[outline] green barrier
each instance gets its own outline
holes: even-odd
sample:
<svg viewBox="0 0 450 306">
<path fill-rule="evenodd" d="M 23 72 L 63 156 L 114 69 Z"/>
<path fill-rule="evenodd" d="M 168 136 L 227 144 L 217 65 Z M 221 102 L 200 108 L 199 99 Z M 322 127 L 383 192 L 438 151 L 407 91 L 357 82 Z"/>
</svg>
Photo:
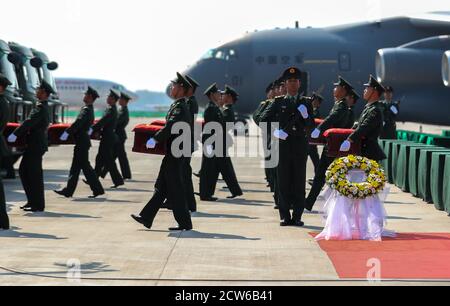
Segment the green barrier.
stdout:
<svg viewBox="0 0 450 306">
<path fill-rule="evenodd" d="M 450 214 L 450 156 L 446 156 L 446 160 L 445 164 L 444 173 L 443 186 L 444 184 L 443 190 L 443 194 L 444 198 L 443 199 L 445 211 Z"/>
<path fill-rule="evenodd" d="M 418 179 L 419 165 L 422 147 L 418 146 L 420 147 L 411 147 L 410 149 L 410 153 L 408 169 L 408 173 L 409 191 L 413 196 L 418 197 L 419 197 Z"/>
<path fill-rule="evenodd" d="M 407 131 L 399 130 L 397 133 L 398 138 L 401 140 L 405 140 L 425 144 L 439 146 L 447 148 L 450 148 L 450 136 L 449 131 L 445 131 L 442 135 L 437 135 Z"/>
<path fill-rule="evenodd" d="M 409 172 L 410 154 L 412 148 L 433 148 L 427 145 L 415 143 L 405 143 L 400 145 L 400 149 L 398 155 L 395 179 L 395 183 L 399 188 L 405 192 L 410 192 Z"/>
<path fill-rule="evenodd" d="M 394 160 L 394 147 L 397 151 L 397 145 L 399 144 L 406 143 L 410 143 L 409 141 L 401 140 L 387 140 L 386 139 L 385 144 L 384 152 L 387 158 L 384 162 L 383 165 L 386 175 L 387 178 L 389 183 L 393 184 L 394 182 L 394 171 L 396 168 L 396 160 Z"/>
<path fill-rule="evenodd" d="M 445 148 L 437 148 L 433 149 L 422 149 L 420 155 L 418 171 L 418 191 L 419 195 L 424 201 L 428 203 L 432 203 L 431 188 L 431 168 L 432 154 L 436 152 L 450 152 L 450 150 Z"/>
<path fill-rule="evenodd" d="M 430 179 L 431 194 L 432 202 L 434 203 L 437 210 L 444 211 L 445 209 L 443 199 L 443 186 L 446 157 L 450 156 L 450 152 L 437 152 L 432 154 L 431 170 Z"/>
<path fill-rule="evenodd" d="M 400 157 L 400 152 L 402 145 L 414 145 L 427 146 L 422 144 L 417 144 L 413 142 L 407 141 L 398 141 L 392 143 L 392 161 L 391 168 L 392 178 L 392 182 L 397 186 L 399 186 L 398 181 L 403 174 L 403 173 L 398 170 L 400 164 L 399 155 Z M 399 177 L 397 174 L 399 174 L 400 173 Z"/>
</svg>

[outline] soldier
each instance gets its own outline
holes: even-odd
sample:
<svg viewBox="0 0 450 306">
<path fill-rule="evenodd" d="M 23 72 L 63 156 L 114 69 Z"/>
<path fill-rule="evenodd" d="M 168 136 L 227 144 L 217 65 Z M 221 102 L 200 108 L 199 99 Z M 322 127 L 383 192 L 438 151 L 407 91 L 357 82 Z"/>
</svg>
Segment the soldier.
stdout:
<svg viewBox="0 0 450 306">
<path fill-rule="evenodd" d="M 91 147 L 91 142 L 89 134 L 89 131 L 95 119 L 94 110 L 94 104 L 99 95 L 95 89 L 89 87 L 84 97 L 85 106 L 81 110 L 79 115 L 76 120 L 62 135 L 60 139 L 62 141 L 67 141 L 71 135 L 75 140 L 75 145 L 73 159 L 68 182 L 67 187 L 60 191 L 56 190 L 54 192 L 67 198 L 71 198 L 75 192 L 78 182 L 80 173 L 82 170 L 87 182 L 94 194 L 88 198 L 97 198 L 97 197 L 105 194 L 104 190 L 96 174 L 89 161 L 89 151 Z"/>
<path fill-rule="evenodd" d="M 19 170 L 20 177 L 28 200 L 27 204 L 21 208 L 26 211 L 31 212 L 43 212 L 45 209 L 44 180 L 42 167 L 43 157 L 48 150 L 48 135 L 49 117 L 48 100 L 50 95 L 55 93 L 51 85 L 44 80 L 36 91 L 36 95 L 38 102 L 27 120 L 8 137 L 8 142 L 15 143 L 18 137 L 26 137 L 26 144 L 27 146 L 23 155 Z"/>
<path fill-rule="evenodd" d="M 253 118 L 254 122 L 258 125 L 261 123 L 260 118 L 260 117 L 262 113 L 266 108 L 270 101 L 275 98 L 275 92 L 276 82 L 271 82 L 267 87 L 265 92 L 266 94 L 266 100 L 262 101 L 259 106 L 257 110 L 253 113 Z"/>
<path fill-rule="evenodd" d="M 313 109 L 313 118 L 316 119 L 320 119 L 321 117 L 320 111 L 320 107 L 324 99 L 322 96 L 316 93 L 312 93 L 314 94 L 311 97 L 311 101 Z M 315 172 L 316 174 L 319 167 L 320 162 L 320 158 L 317 145 L 310 145 L 308 154 L 314 166 Z"/>
<path fill-rule="evenodd" d="M 311 137 L 315 139 L 319 138 L 321 134 L 332 128 L 346 128 L 350 115 L 349 108 L 347 104 L 346 98 L 352 90 L 354 88 L 346 80 L 339 76 L 339 81 L 334 84 L 335 88 L 334 90 L 335 104 L 327 118 L 312 132 Z M 335 159 L 328 156 L 328 149 L 325 145 L 320 161 L 319 166 L 317 170 L 311 190 L 306 200 L 306 210 L 312 211 L 313 207 L 325 184 L 326 176 L 326 172 L 328 168 Z"/>
<path fill-rule="evenodd" d="M 114 185 L 111 188 L 115 189 L 124 185 L 124 181 L 118 169 L 114 159 L 114 149 L 118 140 L 115 131 L 117 126 L 118 116 L 117 108 L 116 104 L 120 98 L 120 94 L 113 90 L 112 89 L 107 99 L 108 108 L 106 110 L 103 117 L 93 126 L 91 132 L 101 132 L 101 138 L 99 150 L 96 159 L 95 171 L 99 177 L 103 174 L 109 172 L 111 176 Z"/>
<path fill-rule="evenodd" d="M 302 217 L 304 209 L 306 176 L 306 169 L 308 150 L 308 143 L 306 135 L 306 129 L 313 126 L 312 109 L 310 104 L 305 97 L 300 96 L 299 91 L 301 87 L 301 71 L 297 68 L 293 67 L 286 70 L 282 76 L 286 83 L 287 96 L 281 97 L 277 97 L 274 102 L 266 109 L 260 119 L 265 122 L 269 121 L 279 123 L 280 128 L 274 132 L 274 137 L 280 139 L 279 148 L 279 162 L 277 170 L 278 174 L 279 206 L 281 221 L 280 225 L 284 227 L 292 225 L 301 227 L 303 226 Z M 290 211 L 291 207 L 293 208 L 293 216 Z"/>
<path fill-rule="evenodd" d="M 372 76 L 370 76 L 369 82 L 363 86 L 367 87 L 364 92 L 364 99 L 368 102 L 357 124 L 353 127 L 355 131 L 342 145 L 340 149 L 343 152 L 347 152 L 351 149 L 351 144 L 362 139 L 362 156 L 377 161 L 381 161 L 387 158 L 378 143 L 378 139 L 382 132 L 383 126 L 383 116 L 380 98 L 386 89 Z"/>
<path fill-rule="evenodd" d="M 195 126 L 199 110 L 198 103 L 195 96 L 196 91 L 199 86 L 198 82 L 188 75 L 184 76 L 190 85 L 187 91 L 187 99 L 186 101 L 190 116 L 191 124 L 191 151 L 192 155 L 196 150 Z M 188 202 L 188 207 L 191 212 L 197 212 L 197 205 L 195 197 L 193 184 L 192 177 L 193 173 L 191 165 L 192 156 L 190 156 L 185 158 L 185 176 L 184 174 L 186 189 L 186 198 Z"/>
<path fill-rule="evenodd" d="M 233 199 L 242 196 L 243 194 L 242 190 L 238 182 L 231 158 L 229 156 L 229 151 L 228 153 L 229 146 L 232 146 L 232 139 L 229 132 L 234 132 L 235 117 L 235 113 L 233 105 L 235 104 L 239 96 L 237 92 L 230 86 L 226 85 L 226 88 L 222 96 L 222 101 L 224 109 L 222 113 L 224 126 L 223 125 L 224 139 L 224 156 L 218 158 L 218 170 L 220 174 L 221 172 L 223 178 L 231 193 L 231 196 L 227 197 L 229 199 Z"/>
<path fill-rule="evenodd" d="M 178 123 L 185 123 L 190 125 L 190 113 L 184 98 L 187 90 L 190 86 L 189 82 L 181 75 L 177 73 L 177 79 L 172 81 L 171 96 L 175 101 L 172 105 L 166 117 L 166 126 L 147 142 L 147 148 L 155 148 L 157 143 L 165 143 L 167 147 L 167 152 L 162 162 L 159 175 L 155 185 L 155 193 L 151 199 L 142 211 L 139 216 L 132 215 L 133 219 L 147 228 L 151 228 L 155 217 L 166 199 L 171 204 L 174 216 L 178 223 L 178 227 L 170 228 L 169 231 L 188 231 L 193 229 L 191 218 L 185 197 L 184 186 L 184 157 L 175 157 L 175 152 L 172 152 L 172 142 L 180 135 L 172 134 L 172 127 Z"/>
<path fill-rule="evenodd" d="M 10 114 L 9 104 L 8 100 L 5 98 L 4 93 L 7 87 L 13 84 L 4 76 L 5 75 L 0 74 L 0 166 L 3 163 L 4 157 L 9 156 L 11 153 L 7 145 L 3 135 L 6 126 L 9 120 L 9 112 Z M 9 230 L 10 226 L 9 221 L 6 205 L 5 195 L 3 183 L 0 176 L 0 230 Z"/>
<path fill-rule="evenodd" d="M 262 137 L 263 143 L 263 147 L 265 159 L 265 171 L 266 179 L 268 183 L 268 187 L 270 187 L 272 193 L 274 191 L 274 183 L 273 176 L 270 170 L 272 170 L 267 166 L 267 162 L 271 159 L 270 155 L 271 135 L 271 129 L 270 124 L 267 124 L 267 129 L 263 133 Z M 260 105 L 253 115 L 253 119 L 255 123 L 259 126 L 261 122 L 260 118 L 261 115 L 275 97 L 275 92 L 276 82 L 272 82 L 266 89 L 266 100 L 261 102 Z"/>
<path fill-rule="evenodd" d="M 119 104 L 121 107 L 118 112 L 118 116 L 117 125 L 115 131 L 118 141 L 116 142 L 114 154 L 114 160 L 119 160 L 121 170 L 122 178 L 125 180 L 131 180 L 132 176 L 130 167 L 126 151 L 126 142 L 127 138 L 126 127 L 128 126 L 130 119 L 129 114 L 128 105 L 131 99 L 127 94 L 122 92 L 120 93 Z M 101 177 L 105 178 L 108 172 L 105 166 Z M 118 95 L 117 91 L 115 94 Z"/>
<path fill-rule="evenodd" d="M 118 140 L 116 147 L 116 152 L 119 162 L 123 179 L 126 180 L 131 180 L 132 176 L 129 162 L 126 151 L 126 142 L 127 138 L 126 127 L 128 126 L 130 119 L 128 107 L 129 102 L 131 101 L 131 97 L 126 94 L 122 92 L 119 100 L 119 104 L 121 107 L 118 113 L 118 120 L 116 129 L 116 133 Z"/>
<path fill-rule="evenodd" d="M 396 119 L 399 114 L 400 108 L 400 101 L 394 102 L 393 99 L 394 90 L 392 86 L 387 86 L 384 94 L 385 100 L 382 104 L 384 107 L 384 126 L 383 131 L 380 138 L 383 139 L 397 139 L 397 130 Z"/>
<path fill-rule="evenodd" d="M 223 131 L 215 131 L 211 133 L 204 132 L 202 138 L 202 142 L 204 146 L 201 170 L 200 171 L 200 192 L 196 195 L 199 195 L 202 201 L 209 202 L 214 202 L 218 200 L 214 195 L 218 177 L 218 169 L 217 158 L 214 153 L 215 146 L 211 145 L 206 145 L 206 141 L 210 138 L 218 135 L 218 138 L 222 139 L 223 135 Z M 213 83 L 204 93 L 210 101 L 204 112 L 205 128 L 209 124 L 213 124 L 215 123 L 223 127 L 223 115 L 219 107 L 220 103 L 220 93 L 217 87 L 217 84 Z"/>
<path fill-rule="evenodd" d="M 348 108 L 349 106 L 349 118 L 345 128 L 347 128 L 349 129 L 353 127 L 355 123 L 355 117 L 354 108 L 356 104 L 360 99 L 361 98 L 359 94 L 353 89 L 347 98 L 346 97 Z"/>
</svg>

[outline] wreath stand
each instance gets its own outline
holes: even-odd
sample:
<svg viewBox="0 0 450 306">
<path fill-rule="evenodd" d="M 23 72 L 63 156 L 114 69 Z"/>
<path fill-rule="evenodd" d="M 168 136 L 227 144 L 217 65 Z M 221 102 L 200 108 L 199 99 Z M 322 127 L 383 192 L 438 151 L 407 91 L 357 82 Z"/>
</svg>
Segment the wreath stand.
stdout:
<svg viewBox="0 0 450 306">
<path fill-rule="evenodd" d="M 354 197 L 353 195 L 345 196 L 340 192 L 336 186 L 336 182 L 332 183 L 328 182 L 329 187 L 321 194 L 325 198 L 325 202 L 322 213 L 325 221 L 325 228 L 316 238 L 316 240 L 334 240 L 338 241 L 355 240 L 382 241 L 382 237 L 396 237 L 395 233 L 385 229 L 387 216 L 381 196 L 381 192 L 379 193 L 361 197 Z M 346 172 L 347 184 L 355 184 L 365 183 L 368 177 L 366 172 L 359 169 L 353 169 Z M 331 169 L 341 161 L 337 160 L 330 168 Z"/>
</svg>

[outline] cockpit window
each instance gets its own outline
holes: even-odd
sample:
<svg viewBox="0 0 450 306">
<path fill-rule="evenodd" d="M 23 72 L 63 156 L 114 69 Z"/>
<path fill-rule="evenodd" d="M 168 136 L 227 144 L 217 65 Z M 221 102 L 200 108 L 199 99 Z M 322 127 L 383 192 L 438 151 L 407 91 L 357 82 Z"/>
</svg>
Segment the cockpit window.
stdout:
<svg viewBox="0 0 450 306">
<path fill-rule="evenodd" d="M 236 59 L 237 57 L 237 53 L 235 49 L 212 49 L 207 52 L 207 53 L 201 58 L 205 60 L 208 59 L 213 59 L 223 60 L 227 61 Z"/>
</svg>

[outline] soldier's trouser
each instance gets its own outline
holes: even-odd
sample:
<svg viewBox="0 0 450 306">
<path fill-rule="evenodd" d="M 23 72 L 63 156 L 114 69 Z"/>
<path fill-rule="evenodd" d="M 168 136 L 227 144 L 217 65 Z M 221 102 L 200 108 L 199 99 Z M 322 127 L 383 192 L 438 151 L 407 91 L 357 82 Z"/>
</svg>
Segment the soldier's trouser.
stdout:
<svg viewBox="0 0 450 306">
<path fill-rule="evenodd" d="M 123 185 L 124 183 L 123 179 L 121 175 L 118 170 L 117 166 L 115 162 L 113 150 L 114 150 L 114 145 L 110 145 L 106 143 L 101 143 L 100 145 L 99 152 L 96 159 L 96 165 L 95 170 L 96 174 L 100 177 L 104 171 L 109 172 L 113 182 L 115 186 Z"/>
<path fill-rule="evenodd" d="M 278 181 L 277 168 L 272 168 L 271 170 L 270 168 L 271 175 L 273 179 L 273 191 L 272 191 L 274 194 L 275 206 L 279 206 L 279 194 Z"/>
<path fill-rule="evenodd" d="M 26 194 L 28 201 L 28 205 L 33 209 L 40 210 L 44 211 L 45 207 L 44 182 L 42 165 L 44 153 L 38 154 L 40 153 L 26 151 L 23 156 L 19 169 L 19 172 L 23 187 Z"/>
<path fill-rule="evenodd" d="M 317 169 L 313 184 L 313 185 L 307 199 L 307 207 L 312 209 L 326 182 L 326 172 L 328 168 L 335 159 L 327 156 L 329 148 L 325 147 L 321 157 L 318 169 Z"/>
<path fill-rule="evenodd" d="M 121 169 L 121 174 L 123 179 L 132 179 L 132 176 L 130 167 L 125 147 L 125 142 L 119 141 L 115 144 L 115 149 L 113 154 L 114 160 L 119 160 L 120 167 Z M 108 170 L 104 167 L 101 175 L 99 175 L 103 178 L 105 178 L 108 173 Z"/>
<path fill-rule="evenodd" d="M 271 192 L 273 192 L 275 191 L 274 187 L 275 185 L 274 168 L 270 168 L 267 164 L 270 162 L 271 158 L 272 157 L 269 157 L 265 159 L 265 172 L 266 178 L 270 188 Z"/>
<path fill-rule="evenodd" d="M 172 209 L 175 219 L 180 227 L 187 229 L 192 229 L 192 222 L 185 197 L 184 186 L 184 181 L 182 177 L 184 174 L 183 166 L 184 162 L 183 158 L 175 158 L 171 156 L 166 156 L 163 160 L 155 186 L 155 192 L 153 196 L 140 214 L 143 219 L 150 223 L 153 223 L 155 217 L 166 199 L 172 205 Z"/>
<path fill-rule="evenodd" d="M 186 195 L 185 195 L 189 210 L 194 213 L 197 209 L 197 205 L 194 193 L 194 189 L 193 185 L 192 174 L 191 159 L 190 157 L 186 157 L 185 159 L 184 157 L 184 171 L 183 176 L 185 180 L 185 189 Z"/>
<path fill-rule="evenodd" d="M 292 220 L 296 221 L 300 221 L 304 212 L 305 202 L 306 174 L 306 170 L 308 151 L 308 147 L 306 137 L 291 137 L 286 141 L 280 141 L 280 157 L 277 171 L 278 179 L 279 201 L 279 210 L 281 219 L 287 222 Z M 293 208 L 293 214 L 291 217 L 290 209 Z"/>
<path fill-rule="evenodd" d="M 242 195 L 242 190 L 238 182 L 236 174 L 233 165 L 232 161 L 230 157 L 219 157 L 221 158 L 217 158 L 218 164 L 218 170 L 222 175 L 223 179 L 228 187 L 232 195 Z"/>
<path fill-rule="evenodd" d="M 119 161 L 120 166 L 121 170 L 122 176 L 125 179 L 131 179 L 132 177 L 130 166 L 126 151 L 126 146 L 125 148 L 126 142 L 124 141 L 118 141 L 116 145 L 116 155 Z"/>
<path fill-rule="evenodd" d="M 200 194 L 201 198 L 208 198 L 213 196 L 215 192 L 217 182 L 219 173 L 218 171 L 217 158 L 215 157 L 210 158 L 203 156 L 201 168 L 200 173 Z"/>
<path fill-rule="evenodd" d="M 309 156 L 314 166 L 315 175 L 316 173 L 317 175 L 318 167 L 319 169 L 320 159 L 321 159 L 319 154 L 318 151 L 318 147 L 314 145 L 310 145 L 309 148 Z"/>
<path fill-rule="evenodd" d="M 12 156 L 6 156 L 8 157 L 3 157 L 2 162 L 2 166 L 6 171 L 6 176 L 9 177 L 14 177 L 15 175 L 14 165 L 13 158 Z"/>
<path fill-rule="evenodd" d="M 73 159 L 68 182 L 67 186 L 64 190 L 64 193 L 69 196 L 73 196 L 75 192 L 78 182 L 81 170 L 82 171 L 90 187 L 94 194 L 100 194 L 105 192 L 102 186 L 96 173 L 92 167 L 89 161 L 89 148 L 82 148 L 75 145 Z"/>
<path fill-rule="evenodd" d="M 4 189 L 3 183 L 0 175 L 0 229 L 9 229 L 9 219 L 7 213 L 6 203 Z M 0 166 L 2 163 L 2 159 L 0 156 Z"/>
</svg>

